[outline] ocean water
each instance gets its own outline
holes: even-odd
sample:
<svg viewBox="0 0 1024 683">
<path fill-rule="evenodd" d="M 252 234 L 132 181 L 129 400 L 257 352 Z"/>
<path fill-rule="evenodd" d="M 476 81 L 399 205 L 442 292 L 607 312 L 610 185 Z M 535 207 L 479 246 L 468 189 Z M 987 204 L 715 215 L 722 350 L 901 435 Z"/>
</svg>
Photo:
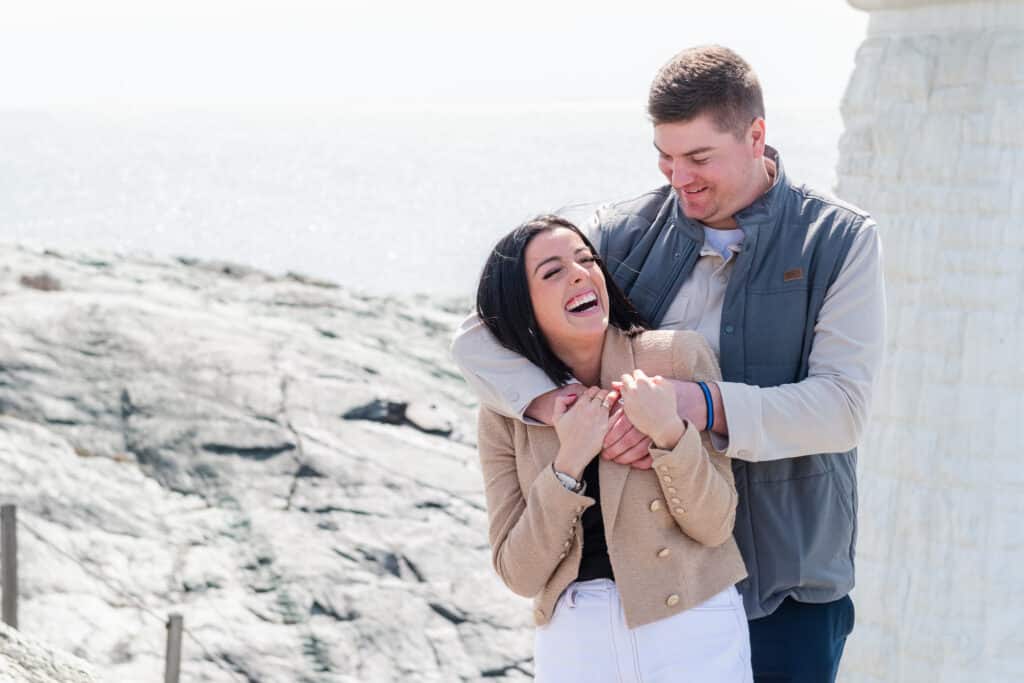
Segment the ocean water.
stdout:
<svg viewBox="0 0 1024 683">
<path fill-rule="evenodd" d="M 373 293 L 471 295 L 484 258 L 497 237 L 534 214 L 561 210 L 582 221 L 600 202 L 628 198 L 662 183 L 642 103 L 604 102 L 469 110 L 453 107 L 414 111 L 365 111 L 327 116 L 285 117 L 187 112 L 122 116 L 75 113 L 0 112 L 0 239 L 55 248 L 86 248 L 230 260 L 278 272 L 297 271 Z M 838 111 L 791 108 L 769 113 L 768 142 L 779 149 L 789 175 L 825 191 L 834 187 L 838 141 L 842 128 Z"/>
</svg>

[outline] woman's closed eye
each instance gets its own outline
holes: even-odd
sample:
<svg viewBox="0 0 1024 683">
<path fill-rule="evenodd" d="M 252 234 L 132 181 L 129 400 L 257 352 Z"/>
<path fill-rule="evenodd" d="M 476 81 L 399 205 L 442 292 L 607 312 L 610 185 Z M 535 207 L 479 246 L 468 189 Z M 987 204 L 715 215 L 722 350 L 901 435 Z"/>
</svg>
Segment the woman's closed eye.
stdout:
<svg viewBox="0 0 1024 683">
<path fill-rule="evenodd" d="M 578 263 L 585 265 L 586 267 L 590 267 L 598 261 L 593 255 L 579 258 Z M 546 280 L 560 273 L 563 269 L 561 266 L 557 266 L 542 275 L 542 279 Z"/>
</svg>

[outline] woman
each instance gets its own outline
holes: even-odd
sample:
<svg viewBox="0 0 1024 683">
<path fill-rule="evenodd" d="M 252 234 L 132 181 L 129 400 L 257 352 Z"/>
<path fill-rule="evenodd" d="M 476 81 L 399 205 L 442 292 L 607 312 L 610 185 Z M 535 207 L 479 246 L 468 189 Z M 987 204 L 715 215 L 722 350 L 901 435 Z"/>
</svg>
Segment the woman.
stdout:
<svg viewBox="0 0 1024 683">
<path fill-rule="evenodd" d="M 699 430 L 677 417 L 674 390 L 661 376 L 698 380 L 719 378 L 713 354 L 700 334 L 689 332 L 645 332 L 639 315 L 612 281 L 589 241 L 573 224 L 554 216 L 542 216 L 516 229 L 499 242 L 486 263 L 477 292 L 477 314 L 502 344 L 533 361 L 561 386 L 574 378 L 587 388 L 556 401 L 554 428 L 524 424 L 482 407 L 479 417 L 479 448 L 486 493 L 493 567 L 515 593 L 535 599 L 535 678 L 542 683 L 622 681 L 665 682 L 751 681 L 748 633 L 743 606 L 734 585 L 747 574 L 731 535 L 737 499 L 729 460 L 704 448 Z M 609 426 L 609 412 L 617 400 L 634 426 L 652 440 L 653 469 L 639 470 L 596 457 Z"/>
</svg>

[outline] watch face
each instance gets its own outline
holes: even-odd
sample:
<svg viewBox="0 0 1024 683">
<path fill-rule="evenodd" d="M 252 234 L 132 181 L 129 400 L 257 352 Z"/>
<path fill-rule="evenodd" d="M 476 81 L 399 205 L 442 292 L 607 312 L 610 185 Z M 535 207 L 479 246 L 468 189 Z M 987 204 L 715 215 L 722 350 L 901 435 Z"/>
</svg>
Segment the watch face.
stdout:
<svg viewBox="0 0 1024 683">
<path fill-rule="evenodd" d="M 579 483 L 575 479 L 568 475 L 564 473 L 560 472 L 556 470 L 555 473 L 560 482 L 569 490 L 574 490 L 579 487 Z"/>
<path fill-rule="evenodd" d="M 559 478 L 564 487 L 573 492 L 577 492 L 581 489 L 582 483 L 565 474 L 559 473 Z"/>
</svg>

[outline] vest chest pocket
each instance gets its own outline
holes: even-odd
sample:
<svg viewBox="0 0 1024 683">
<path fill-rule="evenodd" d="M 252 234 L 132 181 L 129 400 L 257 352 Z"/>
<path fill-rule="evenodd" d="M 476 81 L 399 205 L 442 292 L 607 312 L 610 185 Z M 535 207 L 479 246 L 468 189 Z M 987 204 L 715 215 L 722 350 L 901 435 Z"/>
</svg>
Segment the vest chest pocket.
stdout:
<svg viewBox="0 0 1024 683">
<path fill-rule="evenodd" d="M 751 291 L 747 302 L 745 322 L 748 340 L 745 346 L 746 362 L 746 382 L 760 386 L 771 386 L 799 381 L 797 375 L 803 358 L 805 333 L 808 328 L 811 303 L 811 291 L 806 282 L 795 282 L 790 286 L 764 291 Z"/>
</svg>

